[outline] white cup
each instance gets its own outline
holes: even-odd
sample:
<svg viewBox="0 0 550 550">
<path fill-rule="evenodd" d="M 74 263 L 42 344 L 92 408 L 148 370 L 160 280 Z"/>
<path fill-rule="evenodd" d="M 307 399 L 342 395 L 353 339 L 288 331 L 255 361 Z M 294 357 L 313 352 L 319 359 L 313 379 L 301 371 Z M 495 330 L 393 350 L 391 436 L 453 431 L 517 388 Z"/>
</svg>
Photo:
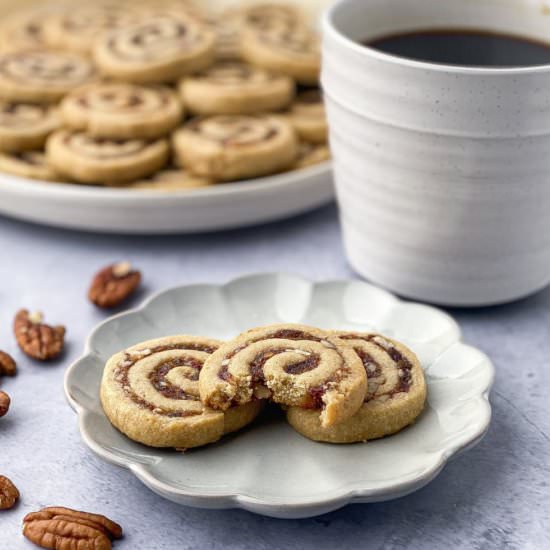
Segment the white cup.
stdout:
<svg viewBox="0 0 550 550">
<path fill-rule="evenodd" d="M 500 31 L 546 40 L 550 37 L 550 16 L 539 1 L 504 0 L 339 0 L 325 14 L 323 22 L 323 60 L 322 81 L 327 105 L 337 193 L 347 255 L 353 268 L 366 278 L 397 293 L 420 300 L 449 305 L 480 306 L 510 301 L 531 294 L 550 283 L 550 65 L 518 68 L 477 68 L 439 65 L 392 56 L 361 45 L 361 41 L 399 32 L 431 28 L 470 28 Z"/>
</svg>

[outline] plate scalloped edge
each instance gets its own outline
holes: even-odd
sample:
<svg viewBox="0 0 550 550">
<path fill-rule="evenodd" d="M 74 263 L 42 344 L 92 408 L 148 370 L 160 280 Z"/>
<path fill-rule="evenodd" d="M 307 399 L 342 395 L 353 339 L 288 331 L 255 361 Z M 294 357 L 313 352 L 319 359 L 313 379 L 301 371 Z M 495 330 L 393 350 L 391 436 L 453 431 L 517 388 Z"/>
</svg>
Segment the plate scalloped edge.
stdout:
<svg viewBox="0 0 550 550">
<path fill-rule="evenodd" d="M 109 462 L 130 469 L 146 486 L 165 498 L 186 505 L 205 508 L 241 508 L 268 516 L 284 518 L 310 517 L 334 510 L 353 502 L 375 502 L 401 497 L 420 488 L 437 476 L 448 460 L 478 443 L 487 431 L 491 416 L 489 394 L 494 378 L 494 368 L 488 357 L 478 350 L 462 343 L 460 330 L 454 320 L 444 312 L 429 306 L 401 301 L 386 291 L 358 280 L 344 281 L 312 282 L 298 276 L 282 274 L 259 274 L 237 278 L 223 285 L 184 285 L 156 293 L 135 309 L 120 313 L 105 320 L 92 331 L 87 340 L 84 354 L 67 369 L 64 383 L 66 398 L 79 417 L 79 427 L 83 440 L 92 451 Z M 475 372 L 475 387 L 468 390 L 462 398 L 457 400 L 457 407 L 475 407 L 477 415 L 473 419 L 471 427 L 445 441 L 442 447 L 431 451 L 420 471 L 393 479 L 384 486 L 365 487 L 358 484 L 341 484 L 338 488 L 311 496 L 303 495 L 285 498 L 253 495 L 248 491 L 209 490 L 177 487 L 156 475 L 164 459 L 163 453 L 140 446 L 140 452 L 114 451 L 105 447 L 87 427 L 96 413 L 90 406 L 91 396 L 86 396 L 82 375 L 91 376 L 90 362 L 101 366 L 97 375 L 100 380 L 103 362 L 96 342 L 116 325 L 138 318 L 149 319 L 158 305 L 179 293 L 197 294 L 201 291 L 219 293 L 226 299 L 251 287 L 263 290 L 288 292 L 290 288 L 301 289 L 300 297 L 285 314 L 299 318 L 291 319 L 298 323 L 306 313 L 309 317 L 303 322 L 311 322 L 321 318 L 323 313 L 311 308 L 315 298 L 338 295 L 353 322 L 346 323 L 346 328 L 381 330 L 400 337 L 419 354 L 427 375 L 428 387 L 443 379 L 438 371 L 443 369 L 448 380 L 448 363 L 460 356 L 475 364 L 468 372 Z M 412 330 L 413 339 L 402 336 L 403 326 L 411 326 L 411 317 L 420 318 L 436 332 L 427 339 L 420 337 L 423 328 L 417 324 Z M 366 309 L 363 303 L 358 303 L 357 295 L 374 305 L 365 317 L 356 316 Z M 380 441 L 397 440 L 400 435 Z M 238 333 L 239 326 L 230 329 Z M 459 368 L 458 379 L 463 375 Z"/>
</svg>

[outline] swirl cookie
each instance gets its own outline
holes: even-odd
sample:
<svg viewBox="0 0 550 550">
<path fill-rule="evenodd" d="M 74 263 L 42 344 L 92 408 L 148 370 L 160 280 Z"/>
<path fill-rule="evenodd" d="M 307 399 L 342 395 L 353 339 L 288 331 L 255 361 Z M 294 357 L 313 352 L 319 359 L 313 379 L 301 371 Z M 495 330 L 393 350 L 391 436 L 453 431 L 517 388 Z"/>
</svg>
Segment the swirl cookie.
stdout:
<svg viewBox="0 0 550 550">
<path fill-rule="evenodd" d="M 394 434 L 415 421 L 424 408 L 426 397 L 426 386 L 422 368 L 415 354 L 404 345 L 377 334 L 334 332 L 332 334 L 345 341 L 353 348 L 362 361 L 368 377 L 368 388 L 364 398 L 364 403 L 356 414 L 338 425 L 327 428 L 320 423 L 317 415 L 310 411 L 295 407 L 288 409 L 287 420 L 299 433 L 313 440 L 334 443 L 349 443 L 374 439 Z"/>
<path fill-rule="evenodd" d="M 146 21 L 109 32 L 97 40 L 93 51 L 95 60 L 102 74 L 113 79 L 136 83 L 159 83 L 176 81 L 179 77 L 205 69 L 213 62 L 215 55 L 215 36 L 213 32 L 193 18 L 181 15 L 176 16 L 167 14 L 152 17 Z"/>
<path fill-rule="evenodd" d="M 318 144 L 327 142 L 328 128 L 323 100 L 319 90 L 310 90 L 301 93 L 297 96 L 289 111 L 289 120 L 301 139 L 311 143 Z"/>
<path fill-rule="evenodd" d="M 13 103 L 0 100 L 0 151 L 7 152 L 31 151 L 41 149 L 50 133 L 59 127 L 60 123 L 56 108 L 49 105 Z"/>
<path fill-rule="evenodd" d="M 0 153 L 0 171 L 26 178 L 50 181 L 61 181 L 61 177 L 47 162 L 45 154 L 40 151 L 26 151 L 28 152 L 10 153 Z"/>
<path fill-rule="evenodd" d="M 77 86 L 85 84 L 95 79 L 96 75 L 95 69 L 89 60 L 78 54 L 44 50 L 26 50 L 7 53 L 0 56 L 0 98 L 11 102 L 52 103 L 58 101 L 63 96 Z"/>
<path fill-rule="evenodd" d="M 141 138 L 156 138 L 167 134 L 179 124 L 183 116 L 183 108 L 179 99 L 173 91 L 164 87 L 149 87 L 118 83 L 97 83 L 76 90 L 64 98 L 61 104 L 61 115 L 65 124 L 71 128 L 86 131 L 90 136 L 122 139 Z"/>
<path fill-rule="evenodd" d="M 304 26 L 306 22 L 303 14 L 300 9 L 293 5 L 281 3 L 271 3 L 262 3 L 242 8 L 242 19 L 245 26 L 252 29 L 265 31 L 275 29 L 291 29 Z"/>
<path fill-rule="evenodd" d="M 136 189 L 157 191 L 161 192 L 184 191 L 203 187 L 207 187 L 216 183 L 209 179 L 194 175 L 183 169 L 167 169 L 158 172 L 146 180 L 139 181 L 131 184 L 130 187 Z"/>
<path fill-rule="evenodd" d="M 318 83 L 320 70 L 320 45 L 318 36 L 306 27 L 302 26 L 291 28 L 280 26 L 265 30 L 253 28 L 246 28 L 243 34 L 241 44 L 241 53 L 243 58 L 250 63 L 276 73 L 283 74 L 293 78 L 299 83 L 305 85 L 314 85 Z"/>
<path fill-rule="evenodd" d="M 49 163 L 62 174 L 79 182 L 85 183 L 114 184 L 132 181 L 152 174 L 166 164 L 169 152 L 168 142 L 164 139 L 149 141 L 137 139 L 123 140 L 116 140 L 101 138 L 96 138 L 79 131 L 63 129 L 55 132 L 49 137 L 46 145 L 47 157 Z"/>
<path fill-rule="evenodd" d="M 17 13 L 5 18 L 0 27 L 0 50 L 7 51 L 42 48 L 46 45 L 45 38 L 44 27 L 49 14 L 42 10 L 30 10 Z"/>
<path fill-rule="evenodd" d="M 193 336 L 174 336 L 141 343 L 113 356 L 106 364 L 102 381 L 100 393 L 103 409 L 113 425 L 131 439 L 152 447 L 166 447 L 189 448 L 200 446 L 219 440 L 224 434 L 238 430 L 254 420 L 260 410 L 260 402 L 254 401 L 242 406 L 230 408 L 224 413 L 206 408 L 200 402 L 198 388 L 199 373 L 207 357 L 219 347 L 220 342 L 210 339 Z"/>
<path fill-rule="evenodd" d="M 270 325 L 250 330 L 222 346 L 207 359 L 199 378 L 200 399 L 210 407 L 224 411 L 233 404 L 246 404 L 255 398 L 267 398 L 284 405 L 316 409 L 311 412 L 324 427 L 334 426 L 353 415 L 362 404 L 367 386 L 365 370 L 357 354 L 341 340 L 318 329 L 302 325 Z"/>
<path fill-rule="evenodd" d="M 279 118 L 270 116 L 220 115 L 192 120 L 174 134 L 173 141 L 176 159 L 179 165 L 184 166 L 194 173 L 203 176 L 226 181 L 255 177 L 270 174 L 289 167 L 297 157 L 297 141 L 293 130 L 287 122 Z"/>
<path fill-rule="evenodd" d="M 252 114 L 279 110 L 285 108 L 291 101 L 294 96 L 295 89 L 294 82 L 288 77 L 273 74 L 261 69 L 239 62 L 219 62 L 200 74 L 183 79 L 180 83 L 180 91 L 185 104 L 192 113 L 200 115 L 233 114 Z"/>
<path fill-rule="evenodd" d="M 292 167 L 293 170 L 309 167 L 329 160 L 331 155 L 328 146 L 322 144 L 316 145 L 302 141 L 299 146 L 299 150 L 298 157 L 295 163 Z"/>
</svg>

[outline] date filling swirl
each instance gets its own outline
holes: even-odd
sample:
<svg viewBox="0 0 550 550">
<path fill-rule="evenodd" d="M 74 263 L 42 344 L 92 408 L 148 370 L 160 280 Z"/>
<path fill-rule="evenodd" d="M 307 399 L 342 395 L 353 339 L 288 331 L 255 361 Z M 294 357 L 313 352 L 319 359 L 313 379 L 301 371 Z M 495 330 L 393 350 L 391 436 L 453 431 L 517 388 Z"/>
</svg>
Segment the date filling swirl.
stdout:
<svg viewBox="0 0 550 550">
<path fill-rule="evenodd" d="M 244 333 L 232 342 L 222 347 L 208 359 L 200 378 L 200 391 L 202 400 L 211 407 L 224 410 L 232 405 L 245 403 L 255 398 L 267 398 L 284 405 L 315 409 L 319 409 L 321 422 L 328 427 L 354 414 L 362 403 L 366 390 L 366 378 L 363 366 L 356 354 L 341 341 L 317 329 L 298 325 L 286 325 L 278 327 L 264 327 Z"/>
<path fill-rule="evenodd" d="M 0 127 L 17 128 L 30 128 L 42 125 L 51 118 L 52 114 L 51 108 L 42 105 L 32 104 L 22 104 L 7 102 L 0 102 Z"/>
<path fill-rule="evenodd" d="M 244 63 L 228 61 L 226 62 L 221 62 L 195 77 L 198 80 L 210 82 L 213 84 L 224 86 L 239 86 L 245 83 L 258 84 L 268 83 L 276 79 L 273 74 L 263 70 L 255 68 Z"/>
<path fill-rule="evenodd" d="M 189 123 L 190 130 L 204 138 L 227 147 L 243 146 L 255 144 L 267 141 L 274 137 L 278 132 L 277 127 L 272 124 L 268 118 L 263 118 L 251 116 L 227 116 L 221 115 L 202 119 L 197 119 Z"/>
<path fill-rule="evenodd" d="M 82 132 L 67 132 L 64 138 L 65 145 L 81 156 L 99 159 L 110 159 L 136 155 L 148 147 L 149 142 L 137 139 L 125 140 L 118 140 L 93 137 Z"/>
</svg>

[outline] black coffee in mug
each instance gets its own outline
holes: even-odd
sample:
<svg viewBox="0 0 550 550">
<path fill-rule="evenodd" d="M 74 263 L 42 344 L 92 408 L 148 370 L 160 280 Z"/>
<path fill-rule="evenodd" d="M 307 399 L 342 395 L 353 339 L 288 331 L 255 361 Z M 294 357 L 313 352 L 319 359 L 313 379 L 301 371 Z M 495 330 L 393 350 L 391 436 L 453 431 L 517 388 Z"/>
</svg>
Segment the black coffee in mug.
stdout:
<svg viewBox="0 0 550 550">
<path fill-rule="evenodd" d="M 526 37 L 483 30 L 457 29 L 429 29 L 388 35 L 365 41 L 365 45 L 383 52 L 401 57 L 434 63 L 475 67 L 520 67 L 550 64 L 550 44 Z"/>
</svg>

